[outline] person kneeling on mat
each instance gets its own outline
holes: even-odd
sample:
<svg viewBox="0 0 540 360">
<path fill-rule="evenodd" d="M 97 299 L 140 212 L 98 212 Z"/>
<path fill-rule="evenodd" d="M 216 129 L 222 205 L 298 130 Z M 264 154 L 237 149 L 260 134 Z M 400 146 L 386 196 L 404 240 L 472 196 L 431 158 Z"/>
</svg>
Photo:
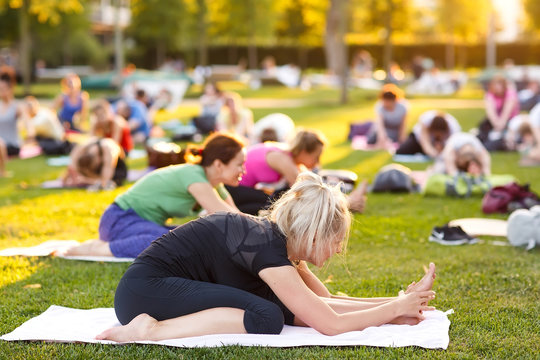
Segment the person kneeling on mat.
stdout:
<svg viewBox="0 0 540 360">
<path fill-rule="evenodd" d="M 279 198 L 284 191 L 294 184 L 300 171 L 315 169 L 318 165 L 320 157 L 327 142 L 323 134 L 319 131 L 308 129 L 298 131 L 290 145 L 281 143 L 269 142 L 254 145 L 248 151 L 246 157 L 246 172 L 237 186 L 226 186 L 235 203 L 242 212 L 255 215 L 261 210 L 266 208 L 273 202 Z M 363 212 L 366 200 L 365 196 L 366 188 L 366 183 L 362 183 L 358 188 L 349 195 L 350 206 L 353 211 Z"/>
<path fill-rule="evenodd" d="M 153 171 L 139 180 L 126 192 L 118 196 L 113 203 L 105 211 L 100 220 L 99 229 L 100 240 L 91 240 L 69 250 L 66 255 L 82 255 L 128 257 L 136 257 L 156 239 L 174 228 L 165 224 L 169 218 L 191 216 L 195 215 L 202 209 L 209 213 L 220 211 L 239 212 L 223 184 L 236 185 L 244 172 L 245 151 L 243 143 L 237 138 L 228 134 L 216 133 L 207 138 L 202 148 L 189 147 L 186 156 L 187 164 L 173 165 Z"/>
<path fill-rule="evenodd" d="M 338 188 L 324 184 L 318 175 L 307 172 L 300 174 L 292 187 L 272 206 L 266 217 L 259 218 L 243 214 L 221 212 L 203 217 L 183 225 L 153 242 L 130 266 L 118 284 L 114 301 L 116 314 L 122 326 L 108 329 L 95 337 L 100 340 L 126 341 L 171 339 L 216 334 L 279 334 L 285 324 L 311 327 L 325 335 L 333 335 L 388 323 L 405 324 L 416 324 L 424 319 L 423 312 L 436 309 L 427 303 L 435 297 L 432 287 L 435 276 L 435 266 L 432 262 L 427 273 L 419 283 L 413 283 L 396 297 L 362 299 L 332 295 L 318 278 L 307 268 L 306 261 L 320 267 L 334 254 L 342 251 L 345 245 L 351 222 L 347 199 Z"/>
<path fill-rule="evenodd" d="M 432 158 L 436 158 L 443 150 L 447 140 L 452 134 L 460 132 L 461 128 L 457 120 L 452 115 L 434 110 L 430 110 L 423 113 L 407 138 L 397 149 L 396 154 L 413 155 L 418 153 L 426 155 Z"/>
</svg>

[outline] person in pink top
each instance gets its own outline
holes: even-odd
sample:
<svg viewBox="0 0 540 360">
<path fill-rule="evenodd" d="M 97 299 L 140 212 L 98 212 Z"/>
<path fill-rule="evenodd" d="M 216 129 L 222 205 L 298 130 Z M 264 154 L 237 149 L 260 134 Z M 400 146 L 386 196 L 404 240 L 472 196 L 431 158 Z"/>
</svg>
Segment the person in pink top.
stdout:
<svg viewBox="0 0 540 360">
<path fill-rule="evenodd" d="M 281 143 L 269 142 L 255 145 L 248 149 L 245 165 L 246 171 L 237 187 L 226 187 L 235 203 L 242 212 L 256 215 L 261 210 L 266 208 L 286 190 L 295 183 L 297 177 L 302 171 L 314 169 L 318 164 L 327 141 L 321 132 L 313 130 L 299 130 L 290 145 Z M 365 183 L 351 194 L 349 200 L 351 205 L 351 209 L 359 212 L 363 211 L 365 200 Z"/>
<path fill-rule="evenodd" d="M 478 137 L 484 145 L 488 151 L 492 151 L 505 150 L 504 143 L 504 136 L 510 119 L 519 113 L 519 103 L 516 90 L 514 84 L 500 75 L 496 75 L 490 82 L 485 97 L 485 103 L 486 117 L 479 126 L 479 132 Z"/>
</svg>

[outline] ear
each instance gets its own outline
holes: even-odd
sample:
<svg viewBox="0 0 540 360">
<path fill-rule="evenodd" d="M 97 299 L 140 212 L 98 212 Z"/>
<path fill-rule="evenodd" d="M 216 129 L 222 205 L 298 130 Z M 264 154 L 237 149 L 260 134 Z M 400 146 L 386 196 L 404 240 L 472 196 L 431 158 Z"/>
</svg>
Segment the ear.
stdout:
<svg viewBox="0 0 540 360">
<path fill-rule="evenodd" d="M 216 169 L 220 170 L 226 165 L 219 159 L 215 159 L 212 164 Z"/>
</svg>

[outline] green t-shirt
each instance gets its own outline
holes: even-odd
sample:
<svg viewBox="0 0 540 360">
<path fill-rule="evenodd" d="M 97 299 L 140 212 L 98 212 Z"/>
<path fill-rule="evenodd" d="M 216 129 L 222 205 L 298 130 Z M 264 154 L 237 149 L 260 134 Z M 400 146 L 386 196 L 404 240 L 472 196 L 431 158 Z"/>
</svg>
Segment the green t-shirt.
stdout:
<svg viewBox="0 0 540 360">
<path fill-rule="evenodd" d="M 164 224 L 167 219 L 173 217 L 183 217 L 195 214 L 193 208 L 196 203 L 195 198 L 189 193 L 188 188 L 192 183 L 209 183 L 203 168 L 199 165 L 185 164 L 180 165 L 173 165 L 153 171 L 142 178 L 138 181 L 126 192 L 118 196 L 115 200 L 119 207 L 125 210 L 132 209 L 141 217 L 159 224 Z M 221 198 L 226 199 L 229 195 L 223 184 L 219 184 L 215 189 Z"/>
</svg>

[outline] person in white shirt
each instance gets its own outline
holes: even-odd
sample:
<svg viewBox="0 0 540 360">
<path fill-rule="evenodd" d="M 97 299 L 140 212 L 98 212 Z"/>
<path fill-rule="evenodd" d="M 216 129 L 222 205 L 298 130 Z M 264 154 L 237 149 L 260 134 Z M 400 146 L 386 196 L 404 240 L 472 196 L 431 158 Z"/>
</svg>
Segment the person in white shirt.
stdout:
<svg viewBox="0 0 540 360">
<path fill-rule="evenodd" d="M 285 143 L 295 135 L 295 125 L 293 120 L 288 116 L 282 113 L 272 113 L 260 119 L 254 124 L 252 134 L 251 144 L 262 143 L 260 142 L 271 141 Z M 273 137 L 269 137 L 269 133 L 273 135 Z"/>
<path fill-rule="evenodd" d="M 441 155 L 445 173 L 453 176 L 461 172 L 465 172 L 475 176 L 482 175 L 487 176 L 491 174 L 491 160 L 490 155 L 478 138 L 471 134 L 460 132 L 452 135 L 448 140 Z"/>
<path fill-rule="evenodd" d="M 450 114 L 434 110 L 430 110 L 421 114 L 418 121 L 407 138 L 396 151 L 397 154 L 413 154 L 420 153 L 435 158 L 440 155 L 447 141 L 450 136 L 461 131 L 461 127 L 456 119 Z"/>
</svg>

